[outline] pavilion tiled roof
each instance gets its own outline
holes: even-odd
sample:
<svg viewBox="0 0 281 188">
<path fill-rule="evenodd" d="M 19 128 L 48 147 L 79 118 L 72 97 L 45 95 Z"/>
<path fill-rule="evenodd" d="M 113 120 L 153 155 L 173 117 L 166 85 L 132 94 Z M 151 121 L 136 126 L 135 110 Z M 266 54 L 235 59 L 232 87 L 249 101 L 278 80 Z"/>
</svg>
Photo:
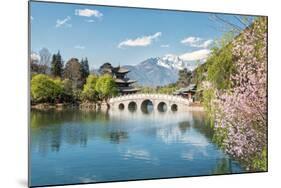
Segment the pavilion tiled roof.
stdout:
<svg viewBox="0 0 281 188">
<path fill-rule="evenodd" d="M 196 84 L 190 84 L 190 85 L 184 88 L 181 88 L 173 93 L 173 94 L 177 95 L 183 93 L 192 92 L 196 92 Z"/>
<path fill-rule="evenodd" d="M 123 79 L 116 78 L 115 81 L 117 83 L 135 83 L 136 81 L 137 80 Z"/>
<path fill-rule="evenodd" d="M 123 67 L 116 67 L 115 69 L 114 67 L 114 72 L 119 73 L 127 73 L 131 71 Z"/>
</svg>

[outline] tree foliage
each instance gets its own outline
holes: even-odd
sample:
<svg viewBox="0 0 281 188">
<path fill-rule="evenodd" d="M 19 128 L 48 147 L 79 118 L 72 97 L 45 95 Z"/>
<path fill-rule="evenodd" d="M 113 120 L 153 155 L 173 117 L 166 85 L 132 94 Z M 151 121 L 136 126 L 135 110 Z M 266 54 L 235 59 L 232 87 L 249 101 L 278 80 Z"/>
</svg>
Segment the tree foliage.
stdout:
<svg viewBox="0 0 281 188">
<path fill-rule="evenodd" d="M 207 74 L 207 79 L 215 85 L 213 86 L 219 89 L 229 89 L 231 86 L 230 75 L 235 71 L 234 67 L 232 53 L 232 44 L 230 44 L 221 49 L 214 48 L 211 57 L 207 61 L 211 62 L 208 67 Z"/>
<path fill-rule="evenodd" d="M 82 71 L 82 67 L 77 58 L 72 58 L 66 63 L 63 75 L 64 79 L 68 79 L 72 82 L 72 86 L 73 90 L 82 89 L 83 83 L 83 79 L 81 69 Z"/>
<path fill-rule="evenodd" d="M 201 98 L 204 106 L 215 130 L 214 140 L 229 154 L 242 162 L 247 168 L 255 170 L 266 170 L 267 166 L 266 140 L 267 124 L 267 90 L 266 92 L 267 62 L 266 50 L 267 44 L 267 20 L 263 16 L 259 18 L 234 38 L 227 35 L 213 48 L 210 56 L 204 64 L 195 69 L 192 81 L 197 84 L 202 93 Z"/>
<path fill-rule="evenodd" d="M 157 87 L 156 90 L 157 93 L 165 94 L 169 94 L 172 95 L 173 93 L 174 92 L 179 88 L 177 84 L 175 83 L 171 84 L 169 84 L 165 86 Z"/>
<path fill-rule="evenodd" d="M 85 83 L 82 93 L 82 96 L 83 100 L 92 101 L 97 101 L 98 97 L 98 93 L 96 89 L 97 89 L 96 87 L 98 79 L 98 77 L 94 75 L 89 75 L 86 81 L 86 85 Z"/>
<path fill-rule="evenodd" d="M 57 54 L 53 54 L 52 58 L 51 67 L 51 75 L 55 77 L 62 77 L 63 69 L 63 64 L 61 56 L 59 50 Z"/>
<path fill-rule="evenodd" d="M 111 75 L 105 74 L 99 77 L 96 84 L 96 90 L 98 93 L 100 98 L 108 99 L 106 98 L 117 95 L 118 92 L 115 81 L 114 80 Z"/>
<path fill-rule="evenodd" d="M 188 70 L 187 69 L 187 68 L 182 69 L 184 70 L 179 70 L 179 74 L 178 72 L 179 77 L 177 83 L 178 87 L 186 87 L 190 84 L 192 76 L 192 72 Z"/>
<path fill-rule="evenodd" d="M 51 55 L 47 48 L 42 48 L 39 52 L 39 54 L 35 53 L 37 52 L 32 52 L 30 55 L 30 62 L 31 74 L 48 74 L 49 72 L 49 67 L 50 59 Z"/>
<path fill-rule="evenodd" d="M 63 102 L 70 102 L 75 103 L 77 99 L 77 97 L 76 97 L 74 92 L 75 92 L 72 87 L 72 81 L 68 79 L 64 79 L 62 82 L 63 88 L 63 94 L 62 96 Z"/>
<path fill-rule="evenodd" d="M 224 131 L 225 135 L 222 139 L 222 144 L 226 151 L 228 153 L 244 162 L 248 168 L 256 170 L 266 170 L 267 166 L 267 155 L 266 151 L 267 143 L 267 71 L 267 22 L 266 18 L 259 18 L 253 25 L 245 30 L 233 43 L 233 53 L 235 57 L 235 61 L 233 61 L 236 67 L 236 72 L 231 75 L 232 88 L 227 91 L 216 91 L 217 97 L 216 101 L 218 109 L 215 114 L 216 120 L 215 118 L 217 133 Z"/>
<path fill-rule="evenodd" d="M 86 81 L 86 80 L 90 73 L 89 67 L 88 60 L 86 57 L 84 61 L 84 59 L 81 60 L 81 74 L 82 78 L 84 81 L 85 83 Z"/>
<path fill-rule="evenodd" d="M 104 63 L 104 64 L 100 66 L 99 71 L 98 69 L 99 74 L 103 75 L 104 74 L 112 74 L 111 70 L 113 69 L 112 65 L 108 62 Z"/>
<path fill-rule="evenodd" d="M 230 78 L 231 74 L 235 71 L 235 67 L 233 63 L 232 49 L 233 45 L 232 46 L 231 42 L 233 39 L 233 37 L 231 33 L 226 33 L 220 40 L 215 42 L 216 43 L 211 50 L 211 54 L 205 63 L 196 68 L 193 73 L 192 82 L 197 84 L 199 88 L 202 87 L 202 83 L 206 82 L 207 81 L 212 83 L 213 87 L 220 89 L 228 89 L 231 87 Z"/>
<path fill-rule="evenodd" d="M 31 81 L 31 91 L 32 99 L 36 102 L 54 102 L 59 99 L 63 92 L 63 87 L 60 80 L 54 80 L 49 77 L 49 76 L 41 74 L 37 74 L 39 75 L 34 76 Z"/>
</svg>

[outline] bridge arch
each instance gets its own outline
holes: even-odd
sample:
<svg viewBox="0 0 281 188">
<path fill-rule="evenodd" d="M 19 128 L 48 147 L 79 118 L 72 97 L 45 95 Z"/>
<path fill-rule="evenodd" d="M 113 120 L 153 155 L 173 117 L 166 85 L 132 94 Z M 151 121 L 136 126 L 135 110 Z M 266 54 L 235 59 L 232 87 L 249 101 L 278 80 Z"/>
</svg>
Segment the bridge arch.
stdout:
<svg viewBox="0 0 281 188">
<path fill-rule="evenodd" d="M 128 107 L 130 103 L 130 107 L 134 107 L 133 109 L 143 110 L 148 113 L 147 109 L 148 103 L 149 105 L 150 103 L 149 108 L 155 110 L 159 110 L 160 108 L 160 112 L 164 108 L 164 102 L 167 106 L 167 111 L 180 111 L 188 109 L 188 107 L 192 101 L 188 99 L 178 96 L 169 95 L 165 94 L 129 94 L 131 95 L 126 95 L 114 97 L 109 99 L 108 103 L 109 103 L 111 109 L 119 109 L 119 104 L 122 107 L 121 103 L 124 104 L 124 109 L 130 108 Z"/>
<path fill-rule="evenodd" d="M 124 110 L 125 106 L 124 103 L 120 103 L 118 106 L 118 109 L 123 110 Z"/>
<path fill-rule="evenodd" d="M 178 110 L 178 105 L 176 104 L 172 104 L 171 107 L 171 111 L 175 112 L 176 111 Z"/>
<path fill-rule="evenodd" d="M 163 102 L 159 102 L 157 106 L 157 110 L 160 112 L 166 112 L 168 109 L 168 105 L 166 103 L 162 101 Z"/>
<path fill-rule="evenodd" d="M 132 112 L 136 111 L 137 110 L 137 106 L 138 106 L 136 102 L 134 101 L 130 101 L 128 104 L 128 110 Z"/>
<path fill-rule="evenodd" d="M 141 102 L 141 107 L 140 105 L 142 112 L 147 113 L 151 112 L 153 110 L 154 106 L 153 101 L 149 99 L 146 99 Z"/>
</svg>

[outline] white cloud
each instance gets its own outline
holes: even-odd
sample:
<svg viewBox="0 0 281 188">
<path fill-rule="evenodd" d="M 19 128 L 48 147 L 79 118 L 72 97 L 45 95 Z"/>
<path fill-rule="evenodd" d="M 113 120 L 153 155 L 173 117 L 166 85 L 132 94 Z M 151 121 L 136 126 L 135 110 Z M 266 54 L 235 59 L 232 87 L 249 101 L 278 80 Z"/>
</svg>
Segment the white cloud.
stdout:
<svg viewBox="0 0 281 188">
<path fill-rule="evenodd" d="M 67 16 L 66 18 L 62 20 L 58 19 L 57 18 L 56 25 L 57 29 L 59 27 L 65 26 L 63 27 L 72 27 L 72 25 L 68 23 L 71 19 L 71 17 Z"/>
<path fill-rule="evenodd" d="M 214 42 L 212 41 L 214 40 L 210 39 L 205 41 L 200 45 L 199 46 L 199 47 L 206 48 L 207 48 Z"/>
<path fill-rule="evenodd" d="M 94 16 L 95 17 L 100 18 L 104 15 L 102 13 L 97 10 L 89 9 L 76 9 L 75 11 L 75 15 L 79 16 L 90 17 Z"/>
<path fill-rule="evenodd" d="M 160 47 L 165 48 L 169 48 L 169 44 L 162 44 L 164 45 L 160 45 Z"/>
<path fill-rule="evenodd" d="M 201 61 L 205 61 L 209 55 L 211 51 L 208 49 L 203 49 L 199 50 L 191 52 L 185 53 L 179 56 L 182 60 L 189 61 L 197 61 L 197 60 Z"/>
<path fill-rule="evenodd" d="M 202 39 L 198 37 L 188 37 L 184 39 L 180 42 L 186 45 L 192 45 L 197 43 L 201 41 Z"/>
<path fill-rule="evenodd" d="M 85 46 L 77 45 L 75 46 L 74 47 L 74 48 L 79 49 L 85 49 Z"/>
<path fill-rule="evenodd" d="M 34 17 L 32 16 L 30 16 L 30 20 L 34 20 Z"/>
<path fill-rule="evenodd" d="M 206 40 L 201 39 L 203 38 L 197 37 L 188 37 L 182 40 L 181 41 L 182 44 L 193 47 L 200 48 L 208 48 L 213 42 L 213 40 L 212 39 Z"/>
<path fill-rule="evenodd" d="M 154 40 L 161 36 L 163 34 L 160 32 L 158 32 L 152 35 L 144 36 L 133 39 L 128 39 L 123 41 L 119 43 L 118 48 L 121 48 L 125 46 L 131 47 L 142 46 L 149 46 L 153 41 Z"/>
</svg>

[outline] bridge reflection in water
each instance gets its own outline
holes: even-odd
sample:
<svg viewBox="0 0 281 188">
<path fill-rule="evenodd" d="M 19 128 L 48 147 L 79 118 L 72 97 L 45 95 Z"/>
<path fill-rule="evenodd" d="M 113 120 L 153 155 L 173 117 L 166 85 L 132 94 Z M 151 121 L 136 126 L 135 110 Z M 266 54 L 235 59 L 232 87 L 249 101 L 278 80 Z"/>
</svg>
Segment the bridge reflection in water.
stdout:
<svg viewBox="0 0 281 188">
<path fill-rule="evenodd" d="M 174 112 L 180 110 L 180 111 L 187 110 L 191 102 L 189 99 L 186 99 L 179 96 L 168 95 L 164 94 L 131 94 L 133 95 L 118 96 L 120 97 L 111 98 L 109 101 L 110 108 L 114 110 L 118 109 L 120 110 L 124 110 L 128 109 L 130 112 L 134 112 L 138 110 L 139 108 L 142 112 L 147 113 L 151 113 L 153 110 L 161 112 L 172 111 Z"/>
</svg>

